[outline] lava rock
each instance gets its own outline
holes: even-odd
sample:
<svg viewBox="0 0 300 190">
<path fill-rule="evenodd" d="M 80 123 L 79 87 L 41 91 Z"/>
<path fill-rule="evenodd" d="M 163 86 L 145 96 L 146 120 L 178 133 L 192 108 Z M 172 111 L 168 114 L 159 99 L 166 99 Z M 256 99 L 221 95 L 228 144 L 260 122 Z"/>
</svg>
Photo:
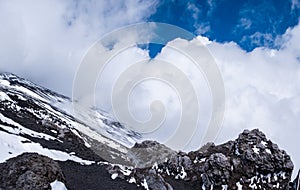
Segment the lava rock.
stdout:
<svg viewBox="0 0 300 190">
<path fill-rule="evenodd" d="M 50 183 L 54 182 L 56 180 L 60 181 L 64 183 L 65 182 L 65 178 L 60 167 L 59 167 L 58 163 L 51 159 L 45 156 L 40 155 L 36 153 L 26 153 L 10 159 L 5 162 L 0 164 L 0 170 L 2 175 L 0 175 L 0 189 L 11 190 L 9 189 L 16 190 L 27 190 L 35 189 L 46 190 L 51 189 Z"/>
<path fill-rule="evenodd" d="M 155 141 L 144 141 L 141 143 L 136 143 L 128 152 L 126 156 L 129 158 L 133 166 L 137 168 L 145 168 L 151 166 L 156 163 L 160 163 L 165 161 L 165 159 L 170 157 L 177 154 L 176 153 L 176 152 L 166 146 Z"/>
<path fill-rule="evenodd" d="M 266 138 L 265 134 L 257 129 L 252 130 L 246 130 L 235 140 L 220 145 L 216 145 L 209 143 L 197 151 L 193 151 L 188 153 L 180 152 L 175 153 L 169 155 L 164 158 L 165 161 L 155 163 L 150 167 L 138 168 L 133 168 L 130 175 L 122 177 L 128 181 L 133 176 L 141 185 L 145 179 L 154 189 L 158 189 L 158 185 L 162 189 L 166 189 L 166 183 L 169 185 L 176 185 L 175 187 L 179 189 L 178 182 L 182 183 L 187 182 L 184 189 L 225 189 L 239 189 L 238 186 L 242 186 L 242 189 L 280 189 L 284 190 L 291 189 L 290 184 L 293 168 L 293 164 L 289 155 L 283 150 Z M 161 146 L 156 142 L 148 141 L 140 144 L 136 144 L 134 148 L 148 149 Z M 151 151 L 144 151 L 141 155 L 149 160 L 153 154 Z"/>
</svg>

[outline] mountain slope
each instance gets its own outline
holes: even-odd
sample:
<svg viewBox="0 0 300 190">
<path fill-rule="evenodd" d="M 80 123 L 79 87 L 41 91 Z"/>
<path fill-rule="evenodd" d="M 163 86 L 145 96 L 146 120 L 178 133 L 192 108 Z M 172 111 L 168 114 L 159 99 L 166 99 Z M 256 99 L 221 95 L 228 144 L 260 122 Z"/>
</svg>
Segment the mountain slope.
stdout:
<svg viewBox="0 0 300 190">
<path fill-rule="evenodd" d="M 258 130 L 245 131 L 236 139 L 220 145 L 210 143 L 198 150 L 187 153 L 174 151 L 163 145 L 152 141 L 139 142 L 141 135 L 132 131 L 125 126 L 109 117 L 103 111 L 92 109 L 83 109 L 75 114 L 73 110 L 73 102 L 68 98 L 9 73 L 0 73 L 0 170 L 4 173 L 0 177 L 0 189 L 23 189 L 24 181 L 31 181 L 31 184 L 26 184 L 27 190 L 33 184 L 38 184 L 48 189 L 58 186 L 63 182 L 68 189 L 152 189 L 156 190 L 187 189 L 252 189 L 289 189 L 296 190 L 299 185 L 299 177 L 290 183 L 293 166 L 289 155 L 283 150 L 266 138 L 264 134 Z M 46 179 L 40 173 L 59 173 Z M 43 167 L 44 162 L 49 163 L 46 172 Z M 41 183 L 36 183 L 34 179 L 42 179 Z M 9 186 L 2 186 L 9 183 Z"/>
<path fill-rule="evenodd" d="M 66 97 L 34 84 L 26 80 L 9 73 L 0 73 L 0 148 L 2 149 L 0 153 L 0 162 L 4 162 L 8 159 L 27 152 L 35 152 L 49 157 L 60 162 L 63 166 L 66 160 L 70 161 L 74 167 L 77 167 L 76 162 L 85 165 L 108 160 L 117 163 L 127 163 L 125 155 L 128 148 L 124 145 L 130 146 L 139 138 L 138 134 L 126 129 L 124 126 L 101 113 L 95 110 L 88 110 L 87 114 L 81 116 L 81 119 L 91 119 L 88 117 L 93 117 L 93 122 L 97 121 L 97 126 L 89 127 L 89 120 L 81 120 L 72 116 L 72 102 Z M 109 176 L 106 170 L 101 171 Z M 96 129 L 101 130 L 102 133 L 96 132 Z M 103 170 L 108 166 L 104 163 Z M 68 170 L 72 169 L 71 165 Z"/>
<path fill-rule="evenodd" d="M 124 161 L 127 159 L 121 155 L 126 153 L 128 147 L 133 145 L 140 135 L 127 129 L 119 123 L 114 121 L 110 118 L 101 113 L 96 110 L 84 110 L 80 116 L 75 119 L 72 115 L 72 103 L 69 98 L 63 96 L 41 87 L 30 82 L 8 73 L 4 73 L 0 75 L 0 116 L 2 125 L 1 129 L 12 134 L 17 134 L 34 142 L 42 143 L 48 143 L 48 147 L 54 147 L 59 150 L 63 145 L 62 151 L 67 149 L 71 152 L 75 152 L 79 149 L 85 147 L 75 147 L 71 141 L 61 143 L 61 138 L 67 135 L 71 135 L 72 137 L 84 142 L 87 148 L 91 148 L 95 151 L 111 160 L 111 154 L 121 157 L 117 161 Z M 100 152 L 104 150 L 110 150 L 107 152 Z M 36 131 L 43 133 L 39 135 Z"/>
</svg>

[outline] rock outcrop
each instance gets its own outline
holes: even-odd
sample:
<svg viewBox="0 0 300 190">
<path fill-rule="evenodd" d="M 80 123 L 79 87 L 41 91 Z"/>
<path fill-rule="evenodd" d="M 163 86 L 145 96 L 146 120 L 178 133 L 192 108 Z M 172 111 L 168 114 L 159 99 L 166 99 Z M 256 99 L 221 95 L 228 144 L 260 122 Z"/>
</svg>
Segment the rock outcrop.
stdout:
<svg viewBox="0 0 300 190">
<path fill-rule="evenodd" d="M 247 130 L 240 134 L 236 140 L 217 146 L 212 143 L 208 144 L 197 151 L 187 153 L 181 152 L 173 154 L 163 162 L 159 163 L 154 163 L 151 167 L 139 168 L 133 169 L 125 175 L 121 171 L 122 169 L 117 166 L 108 170 L 112 174 L 117 173 L 128 181 L 133 181 L 142 186 L 146 186 L 150 189 L 180 189 L 171 185 L 177 182 L 188 182 L 188 185 L 185 185 L 185 189 L 212 189 L 216 190 L 220 189 L 241 189 L 245 190 L 250 189 L 279 189 L 286 190 L 290 188 L 290 184 L 293 168 L 293 164 L 289 156 L 285 151 L 280 149 L 277 145 L 268 140 L 263 133 L 256 129 L 251 131 Z M 139 147 L 144 148 L 144 146 L 135 145 L 135 148 Z M 156 149 L 156 154 L 159 155 L 159 150 Z M 152 155 L 143 155 L 146 157 Z"/>
<path fill-rule="evenodd" d="M 59 165 L 52 159 L 45 156 L 39 155 L 35 153 L 25 153 L 21 155 L 8 160 L 4 163 L 0 163 L 0 169 L 1 173 L 0 178 L 0 189 L 7 190 L 26 190 L 33 189 L 46 190 L 51 189 L 50 184 L 56 180 L 58 181 L 65 182 L 65 178 Z"/>
</svg>

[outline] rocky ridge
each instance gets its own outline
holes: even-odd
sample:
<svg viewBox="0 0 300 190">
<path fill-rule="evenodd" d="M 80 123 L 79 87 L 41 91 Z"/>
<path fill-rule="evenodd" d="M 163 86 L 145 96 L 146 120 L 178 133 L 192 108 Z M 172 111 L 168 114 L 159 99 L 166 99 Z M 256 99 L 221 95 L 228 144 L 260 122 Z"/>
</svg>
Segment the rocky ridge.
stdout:
<svg viewBox="0 0 300 190">
<path fill-rule="evenodd" d="M 293 169 L 293 164 L 288 154 L 283 150 L 279 149 L 277 145 L 268 140 L 261 131 L 255 129 L 250 131 L 246 129 L 235 141 L 230 141 L 221 145 L 214 145 L 212 142 L 197 151 L 187 153 L 181 152 L 172 155 L 161 163 L 155 163 L 150 167 L 132 169 L 129 175 L 125 175 L 121 168 L 116 166 L 108 169 L 110 173 L 128 181 L 135 181 L 143 187 L 146 181 L 149 189 L 175 189 L 178 185 L 171 187 L 175 185 L 174 180 L 184 182 L 188 182 L 189 189 L 247 189 L 292 189 L 290 182 Z M 155 146 L 158 144 L 149 141 L 147 145 L 136 144 L 135 147 L 143 148 L 151 146 Z"/>
</svg>

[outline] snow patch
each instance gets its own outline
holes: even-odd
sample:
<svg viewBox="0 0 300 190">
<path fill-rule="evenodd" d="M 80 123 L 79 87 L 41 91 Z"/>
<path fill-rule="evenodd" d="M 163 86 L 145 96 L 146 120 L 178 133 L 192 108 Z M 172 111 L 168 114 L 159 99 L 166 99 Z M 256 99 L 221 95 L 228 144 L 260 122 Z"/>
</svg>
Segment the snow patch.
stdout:
<svg viewBox="0 0 300 190">
<path fill-rule="evenodd" d="M 261 141 L 261 144 L 265 146 L 266 147 L 267 146 L 267 142 L 263 141 Z"/>
<path fill-rule="evenodd" d="M 183 179 L 187 176 L 187 172 L 186 174 L 185 170 L 183 166 L 181 167 L 181 171 L 177 176 L 176 174 L 175 179 L 179 179 L 177 178 Z"/>
<path fill-rule="evenodd" d="M 222 185 L 222 190 L 227 190 L 228 189 L 228 185 Z"/>
<path fill-rule="evenodd" d="M 241 182 L 237 182 L 236 185 L 238 189 L 238 190 L 242 190 L 242 186 L 243 187 L 240 183 Z"/>
<path fill-rule="evenodd" d="M 266 149 L 265 151 L 270 154 L 271 154 L 271 150 L 270 149 Z"/>
<path fill-rule="evenodd" d="M 22 153 L 29 152 L 34 153 L 34 152 L 51 158 L 55 160 L 64 161 L 70 160 L 83 164 L 89 165 L 94 163 L 95 162 L 91 161 L 84 160 L 78 157 L 61 151 L 44 148 L 39 144 L 37 143 L 22 143 L 25 142 L 31 142 L 27 139 L 13 134 L 9 134 L 5 132 L 1 131 L 0 132 L 0 150 L 1 148 L 0 157 L 0 163 L 5 161 L 10 158 L 15 157 L 22 154 Z"/>
<path fill-rule="evenodd" d="M 3 122 L 16 127 L 17 128 L 7 127 L 9 126 L 0 125 L 0 127 L 9 132 L 15 134 L 26 134 L 33 137 L 39 138 L 43 138 L 47 140 L 55 140 L 57 139 L 49 135 L 43 133 L 39 133 L 24 127 L 14 121 L 9 118 L 6 117 L 0 113 L 0 120 Z"/>
<path fill-rule="evenodd" d="M 0 80 L 0 85 L 5 86 L 10 86 L 10 82 L 6 80 L 2 80 L 4 79 Z"/>
<path fill-rule="evenodd" d="M 5 93 L 1 91 L 0 92 L 0 101 L 6 101 L 4 100 L 12 101 L 10 97 Z"/>
<path fill-rule="evenodd" d="M 259 149 L 255 146 L 251 149 L 257 154 L 259 154 Z"/>
<path fill-rule="evenodd" d="M 40 100 L 44 102 L 49 102 L 49 101 L 42 97 L 30 90 L 24 87 L 20 86 L 9 86 L 12 88 L 19 91 L 24 93 L 36 99 Z"/>
<path fill-rule="evenodd" d="M 111 175 L 111 179 L 113 179 L 113 180 L 117 178 L 118 177 L 118 173 L 115 173 Z"/>
<path fill-rule="evenodd" d="M 136 181 L 134 177 L 131 177 L 129 181 L 127 182 L 132 183 L 136 183 Z"/>
<path fill-rule="evenodd" d="M 148 185 L 145 178 L 141 184 L 146 190 L 150 190 L 149 189 Z"/>
<path fill-rule="evenodd" d="M 54 190 L 67 190 L 67 189 L 64 183 L 61 182 L 56 180 L 56 181 L 53 182 L 49 185 L 51 185 L 51 189 Z"/>
</svg>

